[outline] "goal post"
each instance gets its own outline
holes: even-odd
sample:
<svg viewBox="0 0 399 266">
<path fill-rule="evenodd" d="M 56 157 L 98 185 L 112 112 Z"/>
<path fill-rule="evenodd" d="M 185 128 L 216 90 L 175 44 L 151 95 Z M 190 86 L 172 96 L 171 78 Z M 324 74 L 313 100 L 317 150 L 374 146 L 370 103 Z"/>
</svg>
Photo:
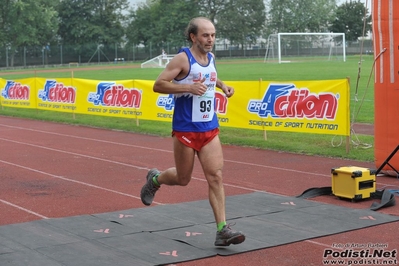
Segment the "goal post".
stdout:
<svg viewBox="0 0 399 266">
<path fill-rule="evenodd" d="M 269 35 L 267 42 L 267 46 L 265 54 L 264 62 L 275 62 L 282 63 L 300 61 L 314 61 L 333 60 L 346 61 L 345 37 L 345 33 L 278 33 Z"/>
<path fill-rule="evenodd" d="M 168 63 L 174 58 L 175 54 L 170 55 L 168 54 L 162 54 L 158 56 L 146 61 L 141 64 L 141 68 L 165 68 Z"/>
</svg>

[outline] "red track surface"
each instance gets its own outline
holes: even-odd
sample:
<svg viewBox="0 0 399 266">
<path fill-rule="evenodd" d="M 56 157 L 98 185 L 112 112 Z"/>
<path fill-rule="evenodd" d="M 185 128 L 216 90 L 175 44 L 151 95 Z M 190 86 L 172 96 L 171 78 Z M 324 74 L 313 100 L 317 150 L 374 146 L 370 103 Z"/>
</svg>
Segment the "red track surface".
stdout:
<svg viewBox="0 0 399 266">
<path fill-rule="evenodd" d="M 166 138 L 75 126 L 4 117 L 0 117 L 0 218 L 0 225 L 25 222 L 41 219 L 108 212 L 143 207 L 139 195 L 147 170 L 153 167 L 163 170 L 173 165 L 172 146 L 171 138 Z M 262 191 L 295 197 L 310 187 L 331 186 L 330 169 L 349 165 L 375 168 L 374 164 L 354 161 L 292 154 L 288 153 L 233 146 L 224 146 L 225 165 L 224 174 L 226 195 L 234 195 Z M 359 230 L 226 257 L 215 257 L 184 263 L 180 265 L 280 265 L 322 265 L 322 257 L 324 249 L 331 248 L 334 243 L 346 243 L 365 244 L 370 243 L 387 244 L 389 250 L 399 248 L 397 233 L 399 222 L 396 222 Z M 198 162 L 194 170 L 192 182 L 186 187 L 163 187 L 157 194 L 155 204 L 166 204 L 207 199 L 207 185 Z M 356 203 L 338 199 L 332 196 L 321 196 L 312 200 L 354 208 L 369 208 L 373 200 L 366 200 Z M 392 177 L 377 177 L 377 187 L 393 186 L 398 188 L 399 180 Z M 383 213 L 399 215 L 399 205 L 379 210 Z M 237 224 L 237 229 L 246 231 Z"/>
</svg>

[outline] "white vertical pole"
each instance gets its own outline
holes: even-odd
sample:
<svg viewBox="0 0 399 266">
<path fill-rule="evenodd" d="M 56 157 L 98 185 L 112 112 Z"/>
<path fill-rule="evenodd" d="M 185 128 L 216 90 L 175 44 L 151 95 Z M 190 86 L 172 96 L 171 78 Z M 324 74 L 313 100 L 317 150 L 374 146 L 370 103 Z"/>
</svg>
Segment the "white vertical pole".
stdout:
<svg viewBox="0 0 399 266">
<path fill-rule="evenodd" d="M 346 46 L 345 33 L 343 33 L 343 61 L 346 62 Z"/>
<path fill-rule="evenodd" d="M 6 67 L 8 68 L 9 67 L 9 63 L 8 52 L 9 50 L 7 45 L 5 49 L 6 49 Z"/>
<path fill-rule="evenodd" d="M 281 48 L 280 37 L 280 33 L 278 33 L 278 58 L 280 64 L 281 62 Z"/>
</svg>

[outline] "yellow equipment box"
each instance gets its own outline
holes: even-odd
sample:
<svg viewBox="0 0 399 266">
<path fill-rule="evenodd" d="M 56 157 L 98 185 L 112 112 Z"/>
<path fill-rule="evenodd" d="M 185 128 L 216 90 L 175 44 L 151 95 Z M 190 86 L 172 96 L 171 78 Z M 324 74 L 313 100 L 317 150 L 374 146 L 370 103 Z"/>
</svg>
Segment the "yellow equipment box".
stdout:
<svg viewBox="0 0 399 266">
<path fill-rule="evenodd" d="M 335 168 L 331 169 L 332 177 L 332 193 L 337 197 L 350 199 L 353 201 L 369 198 L 376 192 L 376 184 L 375 186 L 376 178 L 376 170 L 371 170 L 373 169 L 351 166 Z"/>
</svg>

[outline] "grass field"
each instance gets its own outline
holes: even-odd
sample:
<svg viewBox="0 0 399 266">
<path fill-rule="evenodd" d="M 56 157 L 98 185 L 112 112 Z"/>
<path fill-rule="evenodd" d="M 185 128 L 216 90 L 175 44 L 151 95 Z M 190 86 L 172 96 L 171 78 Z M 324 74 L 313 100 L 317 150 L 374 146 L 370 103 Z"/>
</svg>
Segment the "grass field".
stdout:
<svg viewBox="0 0 399 266">
<path fill-rule="evenodd" d="M 374 95 L 373 78 L 369 81 L 372 69 L 373 56 L 362 56 L 361 64 L 359 64 L 360 56 L 348 56 L 347 62 L 336 61 L 285 63 L 287 64 L 264 63 L 262 59 L 241 60 L 237 59 L 222 59 L 217 62 L 218 76 L 224 81 L 247 80 L 284 81 L 307 80 L 320 80 L 350 78 L 351 91 L 351 108 L 350 113 L 351 123 L 374 123 Z M 374 151 L 373 147 L 365 149 L 352 144 L 349 153 L 346 152 L 345 141 L 339 136 L 302 133 L 275 132 L 269 131 L 265 140 L 263 131 L 222 128 L 220 137 L 223 143 L 227 144 L 249 146 L 265 149 L 269 149 L 314 155 L 355 159 L 361 161 L 374 161 Z M 35 69 L 15 71 L 0 71 L 0 77 L 4 79 L 17 79 L 31 77 L 61 78 L 68 77 L 82 78 L 98 80 L 113 80 L 138 79 L 155 80 L 162 69 L 141 69 L 138 64 L 126 64 L 95 65 L 97 70 L 90 70 L 94 66 L 86 67 L 82 66 L 78 68 L 57 68 Z M 0 115 L 5 115 L 75 124 L 80 124 L 156 135 L 169 136 L 171 127 L 170 123 L 163 123 L 147 121 L 140 121 L 139 127 L 132 121 L 126 119 L 80 115 L 76 115 L 74 119 L 70 114 L 36 110 L 38 111 L 1 107 Z M 356 139 L 362 143 L 373 144 L 374 140 L 373 136 L 356 135 Z M 121 68 L 125 65 L 129 68 Z"/>
</svg>

